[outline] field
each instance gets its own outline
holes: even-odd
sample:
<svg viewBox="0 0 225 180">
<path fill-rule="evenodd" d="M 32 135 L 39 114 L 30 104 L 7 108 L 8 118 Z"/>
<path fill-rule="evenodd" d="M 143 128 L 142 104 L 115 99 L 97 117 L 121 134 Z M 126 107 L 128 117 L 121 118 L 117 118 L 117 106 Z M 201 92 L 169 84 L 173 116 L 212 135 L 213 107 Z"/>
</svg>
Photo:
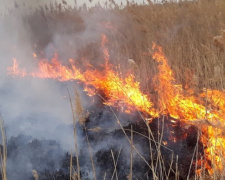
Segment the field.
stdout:
<svg viewBox="0 0 225 180">
<path fill-rule="evenodd" d="M 225 134 L 225 94 L 224 90 L 225 82 L 225 2 L 221 0 L 201 0 L 195 1 L 152 3 L 142 5 L 128 2 L 123 8 L 112 0 L 104 5 L 97 5 L 91 8 L 84 7 L 70 7 L 65 1 L 40 7 L 34 10 L 21 13 L 22 7 L 17 4 L 14 10 L 9 10 L 8 14 L 2 15 L 1 20 L 7 25 L 7 20 L 16 15 L 21 14 L 22 24 L 30 31 L 18 30 L 18 39 L 16 43 L 5 38 L 6 44 L 0 43 L 1 49 L 8 49 L 3 54 L 12 54 L 18 60 L 14 61 L 14 66 L 8 68 L 9 75 L 44 79 L 53 79 L 63 82 L 72 81 L 75 85 L 74 92 L 68 92 L 68 101 L 71 105 L 73 117 L 71 123 L 74 134 L 74 153 L 67 154 L 64 166 L 64 172 L 53 169 L 50 173 L 40 169 L 33 169 L 30 179 L 124 179 L 196 179 L 224 179 L 225 173 Z M 1 160 L 1 170 L 2 179 L 6 180 L 10 173 L 7 169 L 7 148 L 6 135 L 3 126 L 7 126 L 7 120 L 5 116 L 5 125 L 1 122 L 2 141 Z M 32 52 L 34 57 L 42 62 L 43 68 L 38 62 L 32 63 L 28 60 L 27 52 Z M 105 122 L 101 119 L 109 121 L 107 126 L 112 126 L 113 131 L 104 129 Z M 15 65 L 22 58 L 21 69 Z M 38 65 L 40 72 L 32 71 Z M 72 64 L 63 66 L 68 60 Z M 76 78 L 73 73 L 71 69 L 76 70 Z M 59 172 L 65 176 L 56 177 Z M 13 149 L 11 138 L 9 147 Z M 40 144 L 47 142 L 35 140 Z M 21 53 L 22 48 L 28 50 Z M 126 119 L 131 120 L 127 125 Z M 111 144 L 110 149 L 105 148 Z M 13 45 L 19 48 L 11 48 Z M 11 155 L 14 150 L 10 149 Z"/>
</svg>

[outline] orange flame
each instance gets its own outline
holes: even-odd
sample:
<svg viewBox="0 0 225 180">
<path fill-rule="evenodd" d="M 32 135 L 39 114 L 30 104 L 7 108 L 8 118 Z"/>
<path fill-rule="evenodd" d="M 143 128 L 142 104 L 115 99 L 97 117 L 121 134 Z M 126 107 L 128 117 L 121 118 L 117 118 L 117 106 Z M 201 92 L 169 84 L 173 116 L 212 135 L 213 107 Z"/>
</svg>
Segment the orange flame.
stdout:
<svg viewBox="0 0 225 180">
<path fill-rule="evenodd" d="M 159 63 L 158 68 L 159 74 L 154 78 L 156 85 L 157 83 L 156 89 L 159 95 L 159 99 L 160 109 L 161 113 L 168 114 L 175 119 L 179 119 L 183 120 L 187 123 L 194 124 L 200 121 L 205 121 L 202 126 L 201 129 L 203 133 L 202 142 L 206 146 L 205 153 L 207 159 L 210 160 L 212 165 L 214 165 L 216 170 L 222 171 L 225 164 L 225 159 L 222 157 L 225 157 L 225 93 L 217 90 L 207 90 L 206 93 L 202 93 L 201 97 L 206 99 L 211 107 L 207 107 L 199 100 L 197 98 L 190 95 L 185 95 L 181 85 L 175 83 L 175 78 L 173 77 L 173 73 L 171 69 L 167 64 L 167 60 L 162 51 L 162 48 L 154 44 L 153 49 L 157 51 L 154 53 L 153 58 Z M 208 170 L 211 175 L 213 171 L 207 163 L 205 166 Z"/>
<path fill-rule="evenodd" d="M 16 59 L 14 57 L 13 59 L 13 66 L 12 67 L 8 67 L 7 70 L 8 70 L 8 74 L 12 75 L 13 76 L 20 76 L 24 77 L 28 75 L 27 74 L 25 70 L 26 69 L 20 69 Z"/>
<path fill-rule="evenodd" d="M 167 62 L 169 62 L 163 53 L 162 48 L 153 43 L 154 52 L 153 57 L 158 63 L 158 73 L 154 78 L 155 90 L 157 91 L 159 98 L 159 107 L 157 107 L 158 111 L 155 108 L 153 103 L 149 97 L 141 92 L 140 86 L 139 82 L 135 81 L 135 77 L 132 73 L 128 74 L 125 78 L 121 78 L 117 72 L 112 67 L 109 63 L 110 58 L 107 46 L 106 45 L 108 41 L 106 36 L 102 34 L 102 41 L 101 46 L 103 50 L 103 55 L 106 63 L 101 71 L 91 68 L 93 67 L 87 64 L 87 70 L 83 71 L 76 67 L 74 59 L 69 59 L 69 66 L 62 65 L 58 59 L 57 54 L 52 58 L 50 62 L 46 59 L 40 60 L 37 71 L 31 72 L 26 72 L 25 69 L 20 69 L 16 59 L 13 59 L 13 66 L 8 68 L 8 72 L 10 75 L 23 77 L 27 76 L 41 78 L 55 79 L 61 81 L 77 80 L 87 85 L 84 89 L 88 95 L 92 96 L 100 92 L 104 93 L 105 100 L 104 104 L 115 107 L 128 113 L 137 110 L 145 113 L 154 118 L 163 115 L 168 114 L 175 119 L 179 119 L 188 123 L 195 125 L 200 122 L 204 122 L 200 127 L 203 134 L 201 140 L 205 147 L 205 155 L 207 160 L 204 165 L 212 175 L 213 171 L 211 167 L 207 162 L 210 161 L 215 167 L 215 169 L 221 171 L 225 163 L 223 157 L 225 157 L 225 135 L 224 131 L 225 127 L 225 92 L 216 90 L 208 90 L 200 94 L 199 98 L 195 97 L 191 93 L 187 93 L 183 90 L 182 85 L 176 83 L 173 73 Z M 176 137 L 172 140 L 176 143 Z M 192 92 L 191 88 L 188 92 Z M 164 142 L 165 146 L 168 142 Z"/>
<path fill-rule="evenodd" d="M 110 106 L 114 106 L 124 110 L 126 112 L 131 112 L 137 110 L 142 112 L 146 112 L 152 116 L 157 118 L 158 114 L 153 107 L 153 103 L 150 101 L 149 97 L 141 92 L 139 82 L 136 82 L 134 75 L 130 74 L 123 79 L 112 69 L 108 63 L 109 59 L 109 55 L 108 50 L 105 46 L 107 39 L 104 34 L 102 37 L 102 46 L 104 54 L 105 62 L 105 66 L 103 71 L 89 69 L 83 72 L 75 66 L 75 61 L 71 59 L 69 61 L 70 63 L 70 67 L 62 65 L 58 60 L 57 54 L 52 58 L 49 63 L 45 58 L 39 62 L 37 71 L 28 73 L 24 70 L 20 70 L 15 58 L 13 66 L 8 68 L 9 74 L 19 76 L 29 76 L 33 77 L 42 78 L 56 79 L 60 81 L 78 80 L 82 82 L 87 86 L 85 89 L 91 96 L 95 95 L 97 91 L 104 92 L 105 98 L 106 99 L 105 104 Z M 93 87 L 97 90 L 93 90 L 92 86 Z"/>
<path fill-rule="evenodd" d="M 178 84 L 175 83 L 175 78 L 173 77 L 173 73 L 167 62 L 168 61 L 161 50 L 163 49 L 155 44 L 153 44 L 153 49 L 157 51 L 154 53 L 153 58 L 154 59 L 159 63 L 158 67 L 158 71 L 159 71 L 158 75 L 154 78 L 156 86 L 156 89 L 159 95 L 160 110 L 165 113 L 169 113 L 171 117 L 178 119 L 189 120 L 204 119 L 206 116 L 206 111 L 204 106 L 196 103 L 195 97 L 190 97 L 192 96 L 186 97 L 184 94 L 182 87 L 182 85 Z"/>
<path fill-rule="evenodd" d="M 35 53 L 33 53 L 33 57 L 36 58 L 37 58 L 37 54 Z"/>
</svg>

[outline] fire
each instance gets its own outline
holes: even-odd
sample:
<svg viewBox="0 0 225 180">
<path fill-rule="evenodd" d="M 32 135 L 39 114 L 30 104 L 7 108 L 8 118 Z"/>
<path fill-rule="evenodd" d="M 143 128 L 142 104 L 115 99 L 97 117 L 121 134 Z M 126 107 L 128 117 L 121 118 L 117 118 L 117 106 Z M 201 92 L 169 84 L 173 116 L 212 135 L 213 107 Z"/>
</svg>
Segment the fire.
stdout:
<svg viewBox="0 0 225 180">
<path fill-rule="evenodd" d="M 192 94 L 193 90 L 184 91 L 181 84 L 177 84 L 172 70 L 168 64 L 168 61 L 163 52 L 161 47 L 154 44 L 152 49 L 154 50 L 153 59 L 158 62 L 158 73 L 154 78 L 154 85 L 155 89 L 158 94 L 159 103 L 158 107 L 152 102 L 150 97 L 143 93 L 140 88 L 140 83 L 135 80 L 134 74 L 130 73 L 123 78 L 119 76 L 119 73 L 115 71 L 110 63 L 110 57 L 107 45 L 108 40 L 106 36 L 102 35 L 101 47 L 103 51 L 103 55 L 105 62 L 101 70 L 95 69 L 90 65 L 88 63 L 85 70 L 82 70 L 77 67 L 75 60 L 71 59 L 68 61 L 68 65 L 64 65 L 60 62 L 57 53 L 50 61 L 46 59 L 41 59 L 38 64 L 38 68 L 34 71 L 28 73 L 25 69 L 21 69 L 16 59 L 13 59 L 13 66 L 8 68 L 8 73 L 13 76 L 30 77 L 48 79 L 55 79 L 59 81 L 68 81 L 75 80 L 84 84 L 85 85 L 84 89 L 90 97 L 102 93 L 104 98 L 104 104 L 115 107 L 119 110 L 128 113 L 135 111 L 139 111 L 153 118 L 158 117 L 161 115 L 168 115 L 173 118 L 172 123 L 176 123 L 176 119 L 184 121 L 187 123 L 197 125 L 202 132 L 202 136 L 200 138 L 205 147 L 205 155 L 206 161 L 201 162 L 211 175 L 214 170 L 222 171 L 223 167 L 225 164 L 223 157 L 225 157 L 225 101 L 225 92 L 216 90 L 204 90 L 197 98 Z M 177 140 L 174 136 L 172 140 L 174 144 Z M 202 126 L 198 126 L 199 122 L 203 122 Z M 202 171 L 198 169 L 197 172 L 199 173 Z M 162 144 L 167 145 L 166 141 Z M 211 165 L 207 164 L 211 161 Z"/>
<path fill-rule="evenodd" d="M 181 85 L 175 83 L 175 78 L 173 77 L 173 73 L 167 62 L 168 61 L 161 50 L 163 49 L 155 44 L 153 44 L 153 50 L 157 50 L 156 51 L 153 56 L 153 60 L 154 59 L 159 63 L 158 68 L 159 74 L 154 78 L 156 86 L 156 89 L 158 93 L 159 97 L 160 109 L 162 113 L 169 113 L 171 117 L 178 119 L 189 120 L 204 119 L 206 116 L 206 111 L 204 106 L 197 103 L 195 97 L 189 96 L 190 97 L 185 96 Z"/>
<path fill-rule="evenodd" d="M 8 68 L 7 67 L 8 73 L 9 74 L 13 76 L 20 76 L 24 77 L 28 75 L 27 74 L 25 70 L 26 69 L 20 69 L 16 59 L 14 57 L 13 60 L 13 66 Z"/>
<path fill-rule="evenodd" d="M 8 68 L 8 72 L 10 75 L 21 76 L 23 77 L 28 76 L 37 78 L 50 79 L 55 79 L 61 81 L 65 81 L 76 80 L 81 82 L 85 84 L 85 91 L 87 91 L 90 96 L 96 95 L 96 93 L 100 92 L 104 92 L 105 104 L 110 106 L 114 106 L 120 109 L 124 109 L 125 112 L 132 112 L 136 110 L 147 113 L 153 117 L 157 117 L 158 115 L 157 111 L 155 110 L 151 101 L 149 97 L 141 92 L 139 82 L 136 82 L 133 74 L 127 75 L 124 79 L 120 77 L 118 73 L 114 71 L 109 63 L 109 55 L 108 50 L 106 46 L 107 41 L 107 37 L 104 35 L 102 35 L 102 46 L 104 55 L 105 63 L 104 69 L 101 71 L 99 71 L 90 67 L 86 71 L 82 71 L 76 67 L 74 59 L 69 60 L 69 66 L 62 65 L 58 59 L 58 56 L 56 55 L 52 58 L 50 62 L 46 59 L 40 60 L 37 71 L 32 72 L 28 72 L 20 69 L 16 59 L 15 58 L 13 66 Z"/>
<path fill-rule="evenodd" d="M 37 58 L 37 54 L 35 53 L 33 53 L 33 57 L 36 58 Z"/>
<path fill-rule="evenodd" d="M 201 128 L 203 134 L 202 139 L 203 144 L 206 146 L 205 153 L 207 160 L 210 160 L 212 165 L 215 166 L 216 170 L 222 171 L 225 164 L 225 146 L 225 92 L 220 91 L 216 90 L 208 90 L 200 95 L 201 97 L 206 99 L 209 105 L 209 108 L 202 104 L 206 102 L 199 100 L 195 97 L 190 94 L 186 96 L 181 85 L 175 83 L 175 79 L 172 71 L 167 62 L 168 61 L 162 52 L 162 48 L 154 44 L 153 49 L 157 51 L 154 53 L 153 58 L 159 63 L 158 68 L 159 74 L 154 78 L 157 85 L 156 89 L 159 95 L 160 113 L 167 114 L 176 119 L 180 119 L 188 123 L 193 124 L 197 123 L 201 120 L 205 120 L 205 122 Z M 208 170 L 211 175 L 213 171 L 207 163 L 205 166 Z M 189 92 L 193 92 L 190 89 Z"/>
</svg>

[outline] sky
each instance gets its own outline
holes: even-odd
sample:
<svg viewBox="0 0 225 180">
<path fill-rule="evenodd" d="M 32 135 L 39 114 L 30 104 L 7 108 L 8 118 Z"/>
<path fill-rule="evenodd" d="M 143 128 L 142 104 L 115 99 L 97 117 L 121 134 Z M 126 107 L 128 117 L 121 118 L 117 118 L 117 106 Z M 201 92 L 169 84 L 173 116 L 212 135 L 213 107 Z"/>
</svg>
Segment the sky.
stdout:
<svg viewBox="0 0 225 180">
<path fill-rule="evenodd" d="M 54 3 L 55 1 L 60 2 L 62 2 L 62 0 L 0 0 L 0 11 L 3 12 L 8 9 L 14 8 L 16 3 L 17 4 L 21 7 L 21 6 L 23 7 L 24 3 L 26 6 L 37 7 L 40 5 L 50 4 L 48 3 L 52 2 Z M 98 2 L 100 0 L 91 0 L 91 2 L 88 0 L 76 0 L 78 5 L 82 5 L 82 4 L 86 3 L 86 5 L 92 6 Z M 74 0 L 66 0 L 66 2 L 70 5 L 74 6 Z M 120 4 L 121 2 L 124 3 L 127 1 L 125 0 L 115 0 L 116 3 Z M 148 2 L 145 0 L 133 0 L 134 2 L 141 3 L 144 1 L 144 2 Z M 99 2 L 103 3 L 107 0 L 102 0 Z M 132 0 L 128 0 L 131 1 L 133 1 Z"/>
</svg>

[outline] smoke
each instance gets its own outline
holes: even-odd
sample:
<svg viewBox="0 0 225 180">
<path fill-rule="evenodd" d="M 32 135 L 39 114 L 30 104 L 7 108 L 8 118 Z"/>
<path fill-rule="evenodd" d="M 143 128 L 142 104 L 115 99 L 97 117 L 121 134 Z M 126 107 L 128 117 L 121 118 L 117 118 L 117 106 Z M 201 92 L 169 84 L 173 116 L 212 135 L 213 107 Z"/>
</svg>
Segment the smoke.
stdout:
<svg viewBox="0 0 225 180">
<path fill-rule="evenodd" d="M 67 92 L 68 88 L 74 99 L 73 89 L 76 84 L 80 93 L 82 103 L 84 109 L 91 108 L 90 99 L 82 91 L 82 86 L 74 82 L 59 82 L 55 80 L 14 77 L 7 75 L 7 67 L 12 66 L 12 59 L 16 58 L 22 67 L 31 70 L 37 66 L 38 60 L 33 58 L 32 54 L 36 53 L 38 57 L 50 58 L 54 55 L 55 51 L 59 54 L 60 59 L 65 63 L 71 58 L 78 59 L 83 56 L 90 56 L 92 63 L 97 66 L 103 62 L 99 55 L 102 50 L 100 44 L 103 27 L 102 23 L 111 20 L 120 22 L 119 18 L 110 11 L 94 11 L 91 16 L 85 13 L 80 13 L 74 12 L 73 17 L 69 16 L 48 16 L 43 14 L 43 9 L 41 8 L 37 11 L 31 11 L 27 10 L 22 12 L 20 7 L 23 1 L 17 1 L 17 10 L 13 11 L 9 14 L 0 17 L 0 40 L 0 101 L 0 113 L 4 117 L 7 136 L 9 140 L 8 145 L 9 153 L 7 169 L 10 175 L 8 179 L 25 179 L 29 179 L 32 170 L 34 169 L 40 172 L 45 169 L 49 169 L 48 163 L 39 162 L 37 157 L 44 159 L 49 156 L 49 152 L 43 149 L 52 149 L 47 141 L 35 141 L 34 138 L 41 139 L 52 139 L 59 143 L 60 147 L 55 148 L 52 158 L 56 160 L 56 164 L 53 169 L 59 170 L 63 152 L 73 150 L 74 153 L 74 139 L 73 132 L 72 115 L 69 98 Z M 120 127 L 116 122 L 115 117 L 111 117 L 112 113 L 107 111 L 104 108 L 100 110 L 101 117 L 97 116 L 88 117 L 91 123 L 87 124 L 88 130 L 97 127 L 105 130 L 97 136 L 102 137 L 101 141 L 95 139 L 95 135 L 88 131 L 90 137 L 91 145 L 95 158 L 95 162 L 100 166 L 96 167 L 99 177 L 103 172 L 105 163 L 101 163 L 102 153 L 109 152 L 112 146 L 117 154 L 121 146 L 123 152 L 127 152 L 126 148 L 130 146 L 126 138 L 113 137 L 114 131 L 119 131 Z M 82 171 L 89 172 L 84 177 L 88 178 L 93 177 L 93 173 L 89 157 L 89 153 L 83 126 L 78 127 L 78 143 L 80 152 Z M 37 151 L 31 147 L 34 142 L 38 143 L 37 149 L 41 146 L 41 151 Z M 31 4 L 39 5 L 43 2 L 47 4 L 47 1 L 36 1 Z M 123 166 L 128 166 L 130 163 L 124 160 Z M 92 46 L 93 51 L 86 53 L 90 46 Z M 127 159 L 129 156 L 123 153 L 123 158 Z M 128 126 L 128 121 L 124 121 L 123 124 Z M 82 61 L 78 61 L 81 67 L 82 67 Z M 112 169 L 112 162 L 108 169 Z M 37 158 L 32 159 L 33 155 Z M 101 101 L 96 99 L 96 102 Z M 30 4 L 28 3 L 24 8 Z M 43 164 L 41 168 L 38 167 Z"/>
<path fill-rule="evenodd" d="M 66 5 L 74 7 L 75 5 L 79 7 L 79 6 L 83 6 L 84 4 L 88 7 L 92 7 L 99 3 L 102 5 L 109 1 L 105 0 L 100 1 L 98 0 L 63 0 L 34 0 L 30 1 L 22 0 L 11 0 L 3 1 L 5 0 L 0 0 L 0 4 L 1 4 L 0 8 L 0 12 L 4 14 L 13 9 L 20 9 L 18 10 L 23 11 L 28 8 L 33 9 L 37 8 L 41 6 L 48 5 L 52 3 L 53 5 L 55 2 L 59 3 L 66 4 Z M 115 0 L 115 4 L 116 3 L 119 5 L 126 5 L 128 1 L 129 2 L 132 2 L 140 4 L 147 3 L 148 3 L 147 0 Z"/>
<path fill-rule="evenodd" d="M 54 2 L 62 3 L 62 1 L 60 0 L 34 0 L 30 1 L 22 0 L 10 0 L 6 1 L 2 0 L 0 2 L 1 3 L 1 7 L 0 11 L 2 12 L 13 9 L 19 9 L 23 10 L 28 8 L 32 8 L 33 9 L 37 8 L 41 6 L 48 5 L 51 3 L 56 3 Z M 74 6 L 74 0 L 67 0 L 66 3 L 71 6 Z M 83 1 L 78 1 L 78 4 L 81 4 L 82 2 Z M 85 2 L 88 3 L 88 2 L 89 1 Z"/>
<path fill-rule="evenodd" d="M 1 56 L 0 67 L 1 72 L 0 83 L 1 90 L 0 97 L 1 101 L 0 110 L 6 122 L 8 136 L 14 136 L 20 133 L 31 134 L 37 137 L 43 136 L 47 138 L 57 137 L 59 132 L 55 131 L 61 124 L 70 125 L 72 121 L 71 111 L 67 91 L 67 87 L 73 93 L 73 82 L 60 82 L 52 80 L 45 80 L 26 78 L 12 77 L 7 75 L 7 67 L 12 66 L 12 59 L 16 58 L 22 67 L 31 70 L 37 66 L 38 60 L 32 57 L 33 52 L 37 53 L 39 58 L 41 57 L 50 58 L 54 55 L 55 51 L 59 54 L 59 58 L 66 63 L 69 58 L 79 58 L 78 51 L 93 43 L 99 43 L 101 35 L 101 26 L 96 25 L 104 19 L 100 14 L 94 14 L 90 17 L 85 17 L 85 15 L 76 15 L 78 16 L 75 22 L 71 19 L 66 19 L 61 20 L 54 17 L 50 19 L 43 18 L 41 14 L 13 12 L 12 14 L 1 17 L 0 22 L 1 27 L 0 34 L 1 41 L 0 46 L 0 58 Z M 100 51 L 100 47 L 96 47 L 97 51 Z M 109 16 L 114 17 L 108 14 Z"/>
<path fill-rule="evenodd" d="M 21 133 L 31 135 L 35 137 L 43 137 L 50 138 L 57 137 L 56 129 L 63 123 L 69 125 L 71 121 L 71 113 L 69 104 L 67 100 L 62 97 L 68 94 L 66 92 L 67 85 L 63 85 L 53 81 L 48 80 L 44 81 L 36 79 L 26 79 L 14 78 L 7 75 L 7 69 L 12 63 L 12 58 L 15 57 L 19 59 L 22 65 L 26 64 L 31 66 L 35 66 L 31 59 L 33 50 L 32 47 L 32 43 L 29 38 L 29 32 L 21 17 L 6 16 L 1 18 L 1 31 L 0 35 L 2 40 L 0 44 L 0 55 L 1 59 L 0 64 L 1 75 L 0 82 L 1 91 L 0 96 L 1 101 L 0 108 L 1 113 L 4 118 L 8 137 L 17 135 Z M 69 143 L 65 142 L 65 146 Z M 69 134 L 70 131 L 65 131 Z"/>
<path fill-rule="evenodd" d="M 56 80 L 14 77 L 7 75 L 7 67 L 11 66 L 13 57 L 18 60 L 20 66 L 30 71 L 36 68 L 40 58 L 51 59 L 56 52 L 61 62 L 67 64 L 70 57 L 75 59 L 80 68 L 84 68 L 83 64 L 87 61 L 95 68 L 104 63 L 101 45 L 101 37 L 102 33 L 115 35 L 104 26 L 109 22 L 116 22 L 117 29 L 126 26 L 126 21 L 111 10 L 101 10 L 94 8 L 90 11 L 78 11 L 74 8 L 70 11 L 63 12 L 54 5 L 31 10 L 25 5 L 21 8 L 22 1 L 17 1 L 16 10 L 0 17 L 0 70 L 0 113 L 4 117 L 6 130 L 8 138 L 8 163 L 7 170 L 10 175 L 8 179 L 31 179 L 32 170 L 37 170 L 38 174 L 43 176 L 47 179 L 51 179 L 54 173 L 61 173 L 61 179 L 68 179 L 63 174 L 69 174 L 70 156 L 64 152 L 74 152 L 73 120 L 67 88 L 74 99 L 74 84 L 78 89 L 86 120 L 84 125 L 77 123 L 77 139 L 81 172 L 83 179 L 93 179 L 94 172 L 91 161 L 93 156 L 97 179 L 113 179 L 116 169 L 119 179 L 127 179 L 130 172 L 131 156 L 132 149 L 134 179 L 148 179 L 152 176 L 149 164 L 151 149 L 153 158 L 158 159 L 155 144 L 149 145 L 149 132 L 145 123 L 139 115 L 133 116 L 116 112 L 116 116 L 109 107 L 104 106 L 101 97 L 92 99 L 84 94 L 82 85 L 77 82 L 60 82 Z M 183 158 L 187 155 L 192 159 L 193 149 L 192 143 L 196 137 L 189 139 L 190 149 L 189 153 L 181 148 L 186 143 L 183 139 L 179 139 L 177 153 L 183 152 Z M 118 57 L 120 61 L 128 55 L 109 50 L 111 58 Z M 133 139 L 134 150 L 128 141 L 131 137 L 131 121 L 136 134 Z M 157 119 L 152 124 L 155 136 L 159 136 L 157 123 L 163 121 Z M 171 152 L 165 149 L 166 159 L 171 160 Z M 164 140 L 169 142 L 170 128 L 167 132 Z M 177 130 L 179 135 L 186 131 L 179 126 Z M 44 1 L 38 1 L 32 4 L 36 7 Z M 190 164 L 188 160 L 185 164 L 184 168 L 189 169 Z M 118 37 L 123 37 L 123 33 L 118 33 Z M 72 162 L 76 170 L 77 168 L 76 162 Z M 112 41 L 112 47 L 118 47 Z M 37 54 L 37 58 L 33 58 L 33 53 Z M 52 8 L 58 12 L 50 12 Z M 169 127 L 170 120 L 166 119 Z"/>
</svg>

